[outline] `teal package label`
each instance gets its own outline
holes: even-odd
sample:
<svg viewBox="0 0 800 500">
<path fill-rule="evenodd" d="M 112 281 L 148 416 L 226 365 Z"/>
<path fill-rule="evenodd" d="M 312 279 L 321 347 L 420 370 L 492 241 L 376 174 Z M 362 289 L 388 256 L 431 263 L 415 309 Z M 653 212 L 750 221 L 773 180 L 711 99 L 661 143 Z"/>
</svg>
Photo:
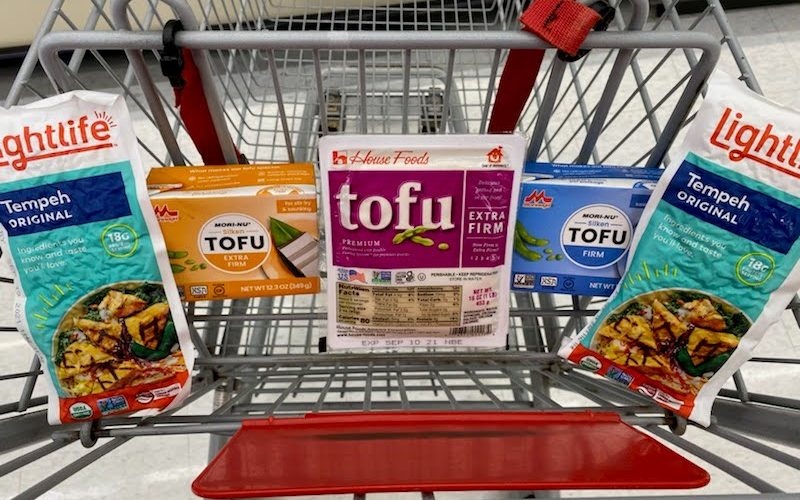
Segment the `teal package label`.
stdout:
<svg viewBox="0 0 800 500">
<path fill-rule="evenodd" d="M 683 142 L 671 154 L 672 158 L 643 213 L 633 239 L 627 267 L 617 289 L 589 325 L 560 345 L 559 356 L 644 396 L 672 412 L 707 428 L 718 394 L 748 359 L 767 331 L 780 329 L 778 322 L 800 287 L 800 179 L 796 155 L 791 156 L 800 114 L 747 89 L 735 78 L 718 71 L 709 78 L 708 91 Z"/>
<path fill-rule="evenodd" d="M 61 320 L 72 305 L 91 292 L 110 284 L 131 281 L 162 282 L 156 258 L 140 207 L 128 200 L 136 200 L 135 184 L 130 163 L 126 161 L 101 166 L 47 175 L 3 184 L 0 193 L 0 221 L 7 234 L 11 254 L 18 274 L 19 284 L 26 297 L 24 313 L 32 339 L 48 360 L 53 360 L 53 339 Z M 50 371 L 53 380 L 57 380 L 52 362 L 48 362 L 45 369 Z M 60 397 L 67 396 L 62 388 L 55 384 Z"/>
<path fill-rule="evenodd" d="M 676 170 L 641 234 L 627 270 L 616 292 L 588 328 L 561 349 L 560 354 L 572 361 L 636 390 L 677 413 L 708 425 L 709 398 L 698 399 L 701 389 L 717 375 L 723 378 L 709 388 L 717 391 L 724 377 L 730 376 L 741 361 L 735 355 L 740 342 L 763 312 L 773 293 L 780 289 L 800 258 L 800 199 L 760 182 L 690 153 Z"/>
<path fill-rule="evenodd" d="M 619 291 L 605 307 L 603 311 L 613 311 L 636 296 L 656 290 L 676 288 L 701 290 L 717 296 L 737 307 L 752 321 L 759 316 L 770 296 L 784 281 L 800 257 L 800 247 L 796 244 L 800 233 L 800 199 L 690 153 L 673 177 L 642 235 Z M 587 346 L 604 318 L 599 318 L 581 342 Z"/>
</svg>

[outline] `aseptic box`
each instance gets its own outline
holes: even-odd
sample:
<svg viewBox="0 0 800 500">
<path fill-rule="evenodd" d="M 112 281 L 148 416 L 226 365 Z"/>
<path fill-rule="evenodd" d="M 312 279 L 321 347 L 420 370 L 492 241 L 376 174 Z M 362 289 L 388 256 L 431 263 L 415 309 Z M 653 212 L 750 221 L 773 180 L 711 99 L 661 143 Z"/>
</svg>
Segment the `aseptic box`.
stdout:
<svg viewBox="0 0 800 500">
<path fill-rule="evenodd" d="M 512 288 L 519 291 L 551 292 L 578 295 L 607 296 L 614 290 L 623 272 L 627 253 L 636 224 L 662 170 L 658 169 L 574 165 L 528 164 L 523 179 L 515 234 L 512 267 Z"/>
<path fill-rule="evenodd" d="M 244 165 L 158 168 L 152 170 L 148 178 L 151 201 L 163 232 L 174 276 L 182 297 L 188 301 L 313 293 L 319 292 L 319 236 L 314 169 L 312 164 L 283 164 L 279 165 Z"/>
</svg>

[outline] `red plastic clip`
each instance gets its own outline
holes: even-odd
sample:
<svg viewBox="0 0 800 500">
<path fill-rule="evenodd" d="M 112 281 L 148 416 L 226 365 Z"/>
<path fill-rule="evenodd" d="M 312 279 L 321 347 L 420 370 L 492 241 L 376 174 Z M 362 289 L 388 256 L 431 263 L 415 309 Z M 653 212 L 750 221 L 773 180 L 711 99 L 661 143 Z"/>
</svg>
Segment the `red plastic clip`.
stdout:
<svg viewBox="0 0 800 500">
<path fill-rule="evenodd" d="M 579 3 L 574 0 L 537 0 L 521 15 L 520 20 L 525 30 L 533 33 L 563 51 L 574 56 L 589 33 L 601 19 L 600 14 L 588 6 Z"/>
</svg>

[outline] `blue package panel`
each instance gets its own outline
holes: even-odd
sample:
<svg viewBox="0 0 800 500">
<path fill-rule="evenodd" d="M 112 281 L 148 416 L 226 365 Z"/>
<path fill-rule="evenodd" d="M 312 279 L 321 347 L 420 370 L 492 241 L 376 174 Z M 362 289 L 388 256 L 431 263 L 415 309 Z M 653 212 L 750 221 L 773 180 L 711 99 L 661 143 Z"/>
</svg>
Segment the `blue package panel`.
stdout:
<svg viewBox="0 0 800 500">
<path fill-rule="evenodd" d="M 522 185 L 512 265 L 512 289 L 520 291 L 599 296 L 610 296 L 623 273 L 635 227 L 651 194 L 655 179 L 650 176 L 643 179 L 628 178 L 629 169 L 625 169 L 624 175 L 614 176 L 614 167 L 602 167 L 609 174 L 607 178 L 587 180 L 568 172 L 552 179 L 527 179 Z M 550 171 L 558 173 L 566 167 L 560 166 Z"/>
</svg>

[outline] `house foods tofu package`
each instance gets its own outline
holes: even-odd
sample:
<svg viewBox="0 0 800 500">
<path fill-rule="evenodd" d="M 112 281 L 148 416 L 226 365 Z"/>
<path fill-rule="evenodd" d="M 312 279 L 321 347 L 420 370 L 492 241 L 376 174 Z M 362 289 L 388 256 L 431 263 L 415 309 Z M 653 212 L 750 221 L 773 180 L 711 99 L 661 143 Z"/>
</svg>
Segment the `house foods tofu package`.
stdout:
<svg viewBox="0 0 800 500">
<path fill-rule="evenodd" d="M 719 73 L 710 81 L 708 93 L 682 145 L 672 152 L 672 161 L 659 182 L 644 211 L 632 243 L 627 271 L 616 291 L 590 326 L 563 344 L 559 355 L 619 382 L 651 398 L 668 409 L 708 426 L 713 400 L 725 382 L 749 358 L 757 342 L 778 319 L 800 286 L 800 243 L 800 112 L 785 108 L 748 90 L 738 81 Z"/>
<path fill-rule="evenodd" d="M 524 138 L 511 135 L 456 135 L 444 136 L 328 136 L 321 139 L 319 149 L 327 239 L 328 299 L 328 343 L 332 348 L 443 346 L 505 347 L 508 322 L 510 266 L 514 223 L 524 151 Z"/>
<path fill-rule="evenodd" d="M 171 274 L 164 243 L 147 196 L 145 176 L 128 113 L 122 96 L 81 91 L 56 96 L 33 104 L 0 111 L 0 239 L 16 275 L 17 290 L 15 315 L 18 327 L 32 345 L 39 357 L 49 391 L 48 417 L 53 424 L 95 419 L 105 416 L 178 404 L 188 393 L 193 357 L 186 321 Z"/>
<path fill-rule="evenodd" d="M 319 240 L 314 166 L 309 163 L 299 164 L 204 166 L 158 168 L 151 170 L 148 180 L 151 201 L 166 242 L 171 267 L 181 297 L 188 301 L 315 293 L 319 292 Z"/>
</svg>

